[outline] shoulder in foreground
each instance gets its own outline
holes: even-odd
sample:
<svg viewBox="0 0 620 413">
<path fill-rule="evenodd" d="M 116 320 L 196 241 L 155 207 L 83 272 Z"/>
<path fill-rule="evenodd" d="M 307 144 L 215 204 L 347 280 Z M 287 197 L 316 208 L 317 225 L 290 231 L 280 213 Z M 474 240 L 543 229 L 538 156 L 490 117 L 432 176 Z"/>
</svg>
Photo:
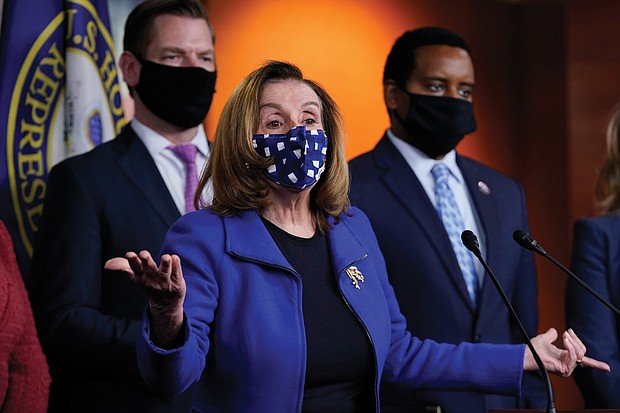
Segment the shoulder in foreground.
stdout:
<svg viewBox="0 0 620 413">
<path fill-rule="evenodd" d="M 475 174 L 488 179 L 492 179 L 507 182 L 505 183 L 512 182 L 520 185 L 517 180 L 481 162 L 459 154 L 457 156 L 457 162 L 464 174 Z"/>
<path fill-rule="evenodd" d="M 360 155 L 350 160 L 348 163 L 351 180 L 351 187 L 356 191 L 358 191 L 360 187 L 366 187 L 371 182 L 377 179 L 380 175 L 378 171 L 379 166 L 375 157 L 374 150 Z"/>
<path fill-rule="evenodd" d="M 599 228 L 605 230 L 609 230 L 610 228 L 614 228 L 620 225 L 620 213 L 615 213 L 613 214 L 603 215 L 583 218 L 576 220 L 575 225 L 577 226 L 594 227 Z"/>
<path fill-rule="evenodd" d="M 223 221 L 226 217 L 215 213 L 209 208 L 204 208 L 199 210 L 190 212 L 183 215 L 177 219 L 173 226 L 180 226 L 189 228 L 202 226 L 206 224 L 211 224 Z"/>
<path fill-rule="evenodd" d="M 354 217 L 358 215 L 360 215 L 364 217 L 365 218 L 366 216 L 364 212 L 360 209 L 355 206 L 352 205 L 347 208 L 347 213 L 346 215 L 350 215 L 350 216 Z M 343 216 L 345 216 L 345 215 L 344 213 Z"/>
<path fill-rule="evenodd" d="M 59 162 L 58 165 L 71 168 L 75 168 L 86 167 L 90 168 L 101 162 L 108 162 L 108 157 L 111 151 L 113 141 L 108 141 L 99 145 L 84 153 L 73 155 Z"/>
<path fill-rule="evenodd" d="M 355 165 L 359 163 L 362 163 L 368 160 L 372 155 L 374 151 L 374 150 L 375 149 L 371 150 L 356 156 L 349 161 L 349 165 Z"/>
<path fill-rule="evenodd" d="M 349 223 L 353 224 L 358 225 L 368 224 L 370 227 L 370 222 L 366 214 L 360 209 L 354 206 L 350 206 L 347 208 L 347 212 L 340 215 L 341 222 Z"/>
<path fill-rule="evenodd" d="M 131 127 L 128 125 L 123 128 L 120 134 L 116 136 L 112 139 L 104 142 L 81 154 L 71 156 L 58 163 L 72 167 L 84 165 L 89 165 L 104 164 L 110 161 L 111 157 L 116 157 L 120 154 L 124 154 L 137 144 L 140 140 Z"/>
</svg>

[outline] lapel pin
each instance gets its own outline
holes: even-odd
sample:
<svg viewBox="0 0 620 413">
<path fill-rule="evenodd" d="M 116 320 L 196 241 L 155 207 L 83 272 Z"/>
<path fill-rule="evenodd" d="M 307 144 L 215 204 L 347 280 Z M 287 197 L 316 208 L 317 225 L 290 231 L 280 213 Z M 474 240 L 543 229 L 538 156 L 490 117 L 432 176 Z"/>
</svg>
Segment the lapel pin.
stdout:
<svg viewBox="0 0 620 413">
<path fill-rule="evenodd" d="M 346 272 L 348 276 L 352 281 L 352 283 L 355 287 L 356 289 L 360 289 L 359 283 L 358 281 L 362 282 L 363 284 L 364 280 L 364 277 L 362 273 L 358 269 L 356 266 L 352 266 L 348 268 L 347 268 Z"/>
<path fill-rule="evenodd" d="M 477 185 L 480 192 L 485 195 L 489 195 L 491 192 L 491 191 L 487 184 L 483 181 L 478 181 Z"/>
</svg>

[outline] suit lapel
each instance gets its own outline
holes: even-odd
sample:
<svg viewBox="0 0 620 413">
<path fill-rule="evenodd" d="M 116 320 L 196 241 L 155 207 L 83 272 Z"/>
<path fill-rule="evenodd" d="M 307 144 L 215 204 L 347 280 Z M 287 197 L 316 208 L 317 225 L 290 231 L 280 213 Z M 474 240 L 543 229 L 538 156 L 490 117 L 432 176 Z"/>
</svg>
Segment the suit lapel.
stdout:
<svg viewBox="0 0 620 413">
<path fill-rule="evenodd" d="M 382 179 L 386 187 L 402 205 L 408 213 L 417 223 L 424 233 L 425 237 L 443 265 L 443 270 L 447 272 L 463 300 L 467 303 L 471 310 L 475 311 L 468 294 L 463 276 L 449 239 L 439 215 L 426 194 L 424 189 L 415 174 L 400 153 L 385 134 L 375 149 L 375 161 L 378 167 L 385 171 Z"/>
<path fill-rule="evenodd" d="M 224 223 L 226 230 L 226 250 L 229 254 L 242 257 L 249 260 L 280 268 L 284 268 L 291 272 L 295 272 L 284 256 L 266 227 L 263 223 L 258 213 L 253 210 L 244 210 L 224 219 Z"/>
<path fill-rule="evenodd" d="M 479 230 L 484 233 L 485 243 L 485 260 L 492 269 L 499 258 L 499 251 L 494 247 L 498 245 L 498 237 L 501 235 L 495 230 L 500 227 L 499 222 L 500 218 L 497 211 L 497 203 L 494 197 L 493 188 L 488 182 L 484 180 L 484 176 L 477 165 L 466 158 L 461 157 L 457 155 L 457 162 L 467 184 L 467 187 L 473 201 L 472 207 L 475 209 L 480 226 Z M 491 281 L 486 279 L 489 277 L 485 273 L 480 299 L 477 305 L 482 306 L 488 299 L 489 294 L 497 295 L 497 292 Z M 499 280 L 501 275 L 497 274 Z"/>
<path fill-rule="evenodd" d="M 168 228 L 180 215 L 175 203 L 156 166 L 150 154 L 144 145 L 129 125 L 123 131 L 115 140 L 114 145 L 114 151 L 118 154 L 117 161 L 118 167 L 124 172 L 128 179 L 135 186 L 135 190 L 140 192 L 149 200 L 148 204 L 155 210 L 165 224 Z"/>
</svg>

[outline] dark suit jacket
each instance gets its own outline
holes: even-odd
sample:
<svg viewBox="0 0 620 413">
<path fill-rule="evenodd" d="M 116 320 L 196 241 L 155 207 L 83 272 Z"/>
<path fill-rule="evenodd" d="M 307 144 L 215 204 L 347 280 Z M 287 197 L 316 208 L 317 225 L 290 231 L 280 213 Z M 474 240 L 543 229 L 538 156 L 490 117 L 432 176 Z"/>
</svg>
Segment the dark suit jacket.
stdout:
<svg viewBox="0 0 620 413">
<path fill-rule="evenodd" d="M 127 126 L 116 139 L 96 147 L 88 153 L 67 159 L 53 168 L 49 176 L 45 205 L 38 232 L 33 259 L 33 301 L 41 340 L 50 363 L 53 378 L 50 411 L 69 412 L 180 412 L 189 410 L 189 400 L 162 401 L 144 385 L 137 367 L 135 345 L 139 336 L 146 299 L 144 292 L 121 273 L 105 271 L 102 266 L 109 258 L 122 256 L 128 251 L 149 250 L 154 256 L 158 253 L 168 228 L 180 214 L 150 154 L 132 129 Z"/>
<path fill-rule="evenodd" d="M 566 311 L 567 325 L 575 330 L 588 349 L 588 356 L 607 362 L 611 367 L 611 374 L 586 368 L 574 370 L 574 377 L 580 388 L 587 408 L 620 408 L 620 318 L 569 277 L 566 294 Z M 575 223 L 573 234 L 572 270 L 585 282 L 616 307 L 620 306 L 620 214 L 605 216 L 579 220 Z"/>
<path fill-rule="evenodd" d="M 473 308 L 468 296 L 462 273 L 441 220 L 419 181 L 405 160 L 386 135 L 373 150 L 352 160 L 350 166 L 352 178 L 350 195 L 352 204 L 363 210 L 370 219 L 386 261 L 389 276 L 410 331 L 418 337 L 453 343 L 463 342 L 520 343 L 524 342 L 490 279 L 485 280 L 478 298 L 478 309 Z M 512 239 L 514 229 L 528 229 L 524 192 L 518 183 L 479 163 L 458 155 L 457 162 L 465 179 L 486 240 L 486 258 L 531 337 L 537 332 L 537 283 L 532 254 L 515 244 Z M 411 406 L 442 405 L 442 413 L 484 412 L 491 407 L 513 408 L 524 405 L 525 400 L 496 396 L 487 396 L 471 393 L 410 392 L 384 386 L 381 397 L 383 406 Z M 546 408 L 545 389 L 540 379 L 532 374 L 534 391 L 530 389 L 529 379 L 524 382 L 524 395 L 535 400 L 534 407 Z M 484 183 L 490 191 L 485 194 Z"/>
</svg>

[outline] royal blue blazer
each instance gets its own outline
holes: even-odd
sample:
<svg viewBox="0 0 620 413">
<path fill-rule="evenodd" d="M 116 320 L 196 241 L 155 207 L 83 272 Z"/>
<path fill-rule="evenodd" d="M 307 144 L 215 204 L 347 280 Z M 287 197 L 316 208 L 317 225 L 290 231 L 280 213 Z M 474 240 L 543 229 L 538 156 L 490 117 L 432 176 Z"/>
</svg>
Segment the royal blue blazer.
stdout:
<svg viewBox="0 0 620 413">
<path fill-rule="evenodd" d="M 609 309 L 569 277 L 566 292 L 566 312 L 567 326 L 574 329 L 588 349 L 588 356 L 607 362 L 611 368 L 611 373 L 589 369 L 575 369 L 574 376 L 588 408 L 620 408 L 620 319 Z M 575 223 L 573 233 L 573 243 L 571 267 L 573 272 L 616 307 L 620 307 L 620 215 L 615 215 L 590 218 L 579 220 Z"/>
<path fill-rule="evenodd" d="M 184 307 L 186 323 L 183 345 L 170 351 L 157 348 L 149 339 L 148 315 L 145 315 L 143 334 L 138 346 L 138 362 L 144 379 L 156 390 L 172 396 L 198 381 L 194 409 L 199 412 L 301 412 L 306 362 L 306 341 L 302 308 L 302 283 L 300 277 L 286 260 L 255 211 L 246 211 L 234 216 L 219 216 L 206 208 L 181 217 L 168 232 L 162 252 L 180 255 L 187 289 Z M 354 208 L 327 234 L 333 268 L 343 297 L 366 331 L 374 353 L 375 364 L 374 391 L 375 407 L 378 411 L 378 385 L 380 378 L 414 388 L 466 389 L 516 394 L 520 391 L 524 351 L 524 345 L 505 345 L 441 344 L 412 337 L 405 329 L 405 322 L 388 281 L 383 258 L 368 219 L 360 210 Z M 365 278 L 357 289 L 345 270 L 355 265 Z"/>
</svg>

